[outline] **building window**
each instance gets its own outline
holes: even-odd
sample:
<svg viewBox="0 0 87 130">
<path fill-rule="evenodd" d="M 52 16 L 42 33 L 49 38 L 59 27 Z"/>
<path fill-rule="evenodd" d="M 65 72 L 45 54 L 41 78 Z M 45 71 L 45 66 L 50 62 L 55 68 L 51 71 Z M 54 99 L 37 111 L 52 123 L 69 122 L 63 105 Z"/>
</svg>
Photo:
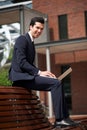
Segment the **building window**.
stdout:
<svg viewBox="0 0 87 130">
<path fill-rule="evenodd" d="M 58 15 L 59 27 L 59 36 L 60 40 L 64 39 L 68 39 L 68 34 L 67 21 L 67 15 L 60 15 L 59 17 Z"/>
<path fill-rule="evenodd" d="M 62 84 L 64 88 L 65 97 L 67 104 L 67 105 L 68 106 L 70 113 L 72 109 L 72 105 L 71 94 L 71 79 L 70 75 L 68 75 L 62 80 Z M 61 67 L 61 71 L 62 73 L 66 71 L 70 66 L 68 65 L 64 65 L 62 66 Z"/>
<path fill-rule="evenodd" d="M 85 25 L 86 35 L 87 37 L 87 11 L 85 11 Z"/>
</svg>

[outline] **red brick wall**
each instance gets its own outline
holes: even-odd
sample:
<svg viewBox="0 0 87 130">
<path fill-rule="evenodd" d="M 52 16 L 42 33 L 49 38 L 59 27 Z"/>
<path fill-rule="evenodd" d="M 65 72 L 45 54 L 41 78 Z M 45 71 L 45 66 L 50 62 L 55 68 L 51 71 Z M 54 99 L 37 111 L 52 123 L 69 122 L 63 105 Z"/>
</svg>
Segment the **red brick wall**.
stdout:
<svg viewBox="0 0 87 130">
<path fill-rule="evenodd" d="M 76 12 L 78 13 L 73 13 L 68 15 L 68 32 L 69 38 L 74 38 L 85 37 L 86 36 L 85 31 L 85 24 L 84 26 L 85 23 L 84 12 Z"/>
<path fill-rule="evenodd" d="M 87 61 L 87 50 L 78 50 L 80 51 L 66 52 L 56 53 L 55 56 L 55 64 L 65 64 L 76 63 L 82 61 Z"/>
<path fill-rule="evenodd" d="M 33 8 L 43 13 L 44 13 L 48 14 L 49 22 L 49 27 L 51 30 L 51 40 L 57 40 L 59 39 L 58 30 L 58 15 L 67 14 L 68 18 L 68 32 L 69 38 L 75 38 L 84 37 L 86 36 L 85 31 L 85 26 L 84 15 L 84 11 L 86 11 L 87 9 L 87 0 L 81 1 L 83 0 L 77 0 L 79 1 L 73 0 L 74 1 L 66 0 L 60 0 L 62 1 L 54 0 L 49 0 L 51 1 L 43 0 L 33 0 Z"/>
<path fill-rule="evenodd" d="M 72 93 L 72 106 L 73 114 L 87 114 L 87 62 L 83 62 L 81 63 L 73 64 L 71 65 L 73 70 L 71 74 L 71 79 Z"/>
</svg>

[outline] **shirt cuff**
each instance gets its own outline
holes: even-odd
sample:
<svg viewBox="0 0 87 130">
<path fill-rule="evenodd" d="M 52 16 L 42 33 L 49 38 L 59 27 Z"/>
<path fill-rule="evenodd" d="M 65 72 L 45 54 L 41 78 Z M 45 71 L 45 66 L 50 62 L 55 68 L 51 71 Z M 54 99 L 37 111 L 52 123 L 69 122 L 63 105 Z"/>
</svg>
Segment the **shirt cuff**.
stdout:
<svg viewBox="0 0 87 130">
<path fill-rule="evenodd" d="M 39 76 L 41 72 L 41 71 L 39 69 L 38 74 Z"/>
</svg>

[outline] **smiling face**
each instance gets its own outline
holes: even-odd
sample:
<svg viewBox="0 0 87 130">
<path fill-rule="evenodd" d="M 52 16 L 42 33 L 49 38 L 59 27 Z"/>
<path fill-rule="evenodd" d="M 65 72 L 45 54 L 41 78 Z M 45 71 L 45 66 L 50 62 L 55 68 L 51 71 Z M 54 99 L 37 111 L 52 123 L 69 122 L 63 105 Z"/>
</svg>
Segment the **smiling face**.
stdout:
<svg viewBox="0 0 87 130">
<path fill-rule="evenodd" d="M 30 25 L 29 30 L 33 38 L 38 38 L 42 33 L 44 28 L 44 24 L 43 24 L 39 22 L 34 22 L 36 23 L 32 26 L 33 25 Z"/>
</svg>

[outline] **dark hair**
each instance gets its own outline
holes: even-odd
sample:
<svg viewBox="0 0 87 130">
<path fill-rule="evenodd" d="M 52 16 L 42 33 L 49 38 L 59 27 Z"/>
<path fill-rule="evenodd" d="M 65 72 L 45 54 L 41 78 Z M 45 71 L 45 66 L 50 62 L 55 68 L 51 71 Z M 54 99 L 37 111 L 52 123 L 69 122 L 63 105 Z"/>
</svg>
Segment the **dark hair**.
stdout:
<svg viewBox="0 0 87 130">
<path fill-rule="evenodd" d="M 44 24 L 44 18 L 42 17 L 35 17 L 31 19 L 30 25 L 34 26 L 35 24 L 35 22 L 39 22 L 43 24 Z"/>
</svg>

